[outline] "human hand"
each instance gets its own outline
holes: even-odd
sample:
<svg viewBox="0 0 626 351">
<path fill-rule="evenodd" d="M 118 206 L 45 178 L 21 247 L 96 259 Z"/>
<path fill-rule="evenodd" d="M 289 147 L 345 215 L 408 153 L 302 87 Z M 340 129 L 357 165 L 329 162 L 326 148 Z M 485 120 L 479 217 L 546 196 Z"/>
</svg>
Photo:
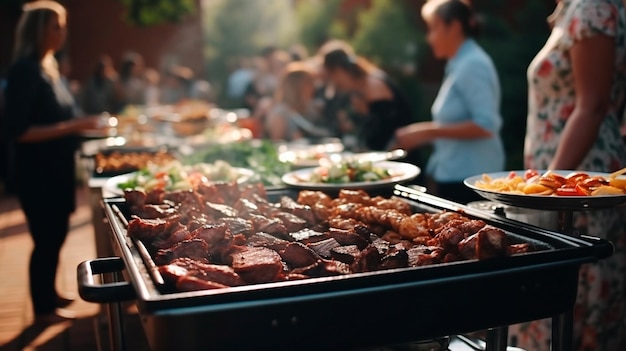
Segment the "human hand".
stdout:
<svg viewBox="0 0 626 351">
<path fill-rule="evenodd" d="M 419 147 L 427 143 L 431 142 L 431 138 L 432 122 L 418 122 L 396 129 L 395 133 L 396 147 L 406 150 L 411 150 Z"/>
<path fill-rule="evenodd" d="M 108 124 L 103 120 L 103 116 L 98 115 L 96 116 L 89 116 L 80 118 L 76 118 L 71 121 L 72 125 L 72 129 L 77 132 L 80 132 L 88 130 L 99 130 L 108 127 Z"/>
</svg>

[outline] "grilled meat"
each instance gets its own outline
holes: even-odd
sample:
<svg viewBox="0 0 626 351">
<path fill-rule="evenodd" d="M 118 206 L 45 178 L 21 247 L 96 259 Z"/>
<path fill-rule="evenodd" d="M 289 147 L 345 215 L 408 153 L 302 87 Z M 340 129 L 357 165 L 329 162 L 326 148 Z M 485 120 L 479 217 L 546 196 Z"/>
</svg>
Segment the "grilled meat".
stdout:
<svg viewBox="0 0 626 351">
<path fill-rule="evenodd" d="M 307 244 L 308 248 L 309 247 L 319 255 L 324 258 L 331 258 L 331 249 L 342 246 L 334 238 L 330 238 L 325 240 L 314 242 Z"/>
<path fill-rule="evenodd" d="M 283 268 L 283 263 L 281 257 L 276 251 L 263 247 L 248 247 L 240 251 L 231 255 L 233 268 L 246 282 L 253 283 L 263 283 L 276 281 Z"/>
<path fill-rule="evenodd" d="M 172 261 L 170 264 L 159 266 L 159 271 L 162 275 L 164 279 L 175 284 L 183 277 L 192 277 L 206 281 L 221 284 L 227 286 L 235 286 L 244 285 L 245 283 L 235 271 L 232 267 L 225 265 L 221 265 L 209 264 L 188 258 L 179 258 Z"/>
<path fill-rule="evenodd" d="M 203 239 L 189 239 L 177 243 L 173 246 L 167 249 L 159 249 L 154 257 L 155 265 L 161 265 L 168 264 L 178 258 L 189 258 L 204 261 L 208 261 L 208 245 Z"/>
<path fill-rule="evenodd" d="M 456 212 L 424 213 L 412 213 L 408 203 L 394 198 L 371 197 L 362 190 L 342 190 L 335 200 L 320 192 L 301 191 L 297 201 L 287 197 L 281 198 L 279 203 L 270 203 L 265 196 L 264 189 L 252 186 L 240 188 L 230 182 L 210 185 L 203 185 L 196 191 L 183 191 L 150 195 L 142 192 L 127 192 L 126 197 L 135 215 L 128 226 L 128 235 L 144 241 L 153 249 L 154 260 L 168 285 L 180 291 L 220 288 L 245 284 L 261 283 L 419 266 L 470 259 L 487 259 L 531 251 L 532 247 L 527 244 L 510 245 L 504 232 L 479 220 L 472 220 Z"/>
<path fill-rule="evenodd" d="M 134 216 L 129 222 L 127 229 L 127 235 L 142 240 L 152 241 L 156 238 L 171 232 L 172 228 L 177 228 L 179 223 L 180 216 L 176 215 L 172 215 L 172 216 L 164 218 L 148 219 L 144 219 Z"/>
<path fill-rule="evenodd" d="M 286 245 L 285 249 L 278 251 L 283 261 L 293 268 L 309 266 L 317 262 L 320 258 L 312 249 L 301 243 L 293 242 Z"/>
</svg>

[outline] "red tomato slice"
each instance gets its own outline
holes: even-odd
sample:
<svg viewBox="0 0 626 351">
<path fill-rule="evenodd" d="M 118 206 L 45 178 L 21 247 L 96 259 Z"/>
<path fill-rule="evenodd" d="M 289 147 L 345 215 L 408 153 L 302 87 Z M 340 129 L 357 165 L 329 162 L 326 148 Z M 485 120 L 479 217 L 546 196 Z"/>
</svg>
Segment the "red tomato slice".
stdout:
<svg viewBox="0 0 626 351">
<path fill-rule="evenodd" d="M 517 176 L 515 172 L 513 171 L 512 171 L 508 174 L 507 179 L 513 179 Z"/>
<path fill-rule="evenodd" d="M 586 179 L 582 181 L 582 185 L 587 188 L 596 187 L 598 187 L 602 185 L 607 185 L 608 181 L 602 177 L 600 176 L 595 176 Z"/>
<path fill-rule="evenodd" d="M 563 196 L 588 196 L 590 193 L 582 187 L 578 185 L 575 187 L 562 187 L 555 190 L 556 195 Z"/>
<path fill-rule="evenodd" d="M 537 170 L 531 169 L 527 169 L 524 174 L 524 178 L 525 180 L 529 180 L 529 179 L 534 177 L 539 176 L 539 174 Z"/>
<path fill-rule="evenodd" d="M 585 173 L 581 172 L 575 172 L 568 174 L 565 178 L 570 182 L 577 183 L 585 179 L 589 178 L 589 175 Z"/>
<path fill-rule="evenodd" d="M 165 171 L 160 171 L 154 174 L 155 178 L 163 178 L 167 176 L 169 174 Z"/>
</svg>

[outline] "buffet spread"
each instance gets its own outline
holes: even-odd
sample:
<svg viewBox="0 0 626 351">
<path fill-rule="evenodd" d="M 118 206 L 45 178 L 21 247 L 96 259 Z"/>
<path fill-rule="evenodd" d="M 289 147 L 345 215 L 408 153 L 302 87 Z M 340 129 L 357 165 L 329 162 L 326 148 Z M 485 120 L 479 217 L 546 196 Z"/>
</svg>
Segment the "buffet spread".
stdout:
<svg viewBox="0 0 626 351">
<path fill-rule="evenodd" d="M 114 257 L 83 262 L 78 269 L 80 295 L 84 300 L 102 303 L 135 300 L 152 350 L 187 349 L 348 349 L 406 343 L 567 314 L 575 301 L 579 265 L 611 256 L 613 248 L 607 240 L 550 231 L 452 202 L 406 186 L 421 171 L 415 166 L 388 158 L 399 153 L 347 153 L 335 140 L 299 145 L 278 144 L 244 138 L 233 143 L 206 143 L 187 150 L 185 142 L 154 149 L 100 150 L 94 161 L 108 155 L 112 159 L 95 168 L 94 176 L 107 176 L 102 203 L 109 226 Z M 465 184 L 486 198 L 520 206 L 569 211 L 607 207 L 625 202 L 626 193 L 614 191 L 626 184 L 619 175 L 586 174 L 587 183 L 576 194 L 545 190 L 574 176 L 559 171 L 539 172 L 516 171 L 468 178 Z M 122 272 L 125 281 L 106 284 L 95 283 L 94 274 Z M 118 151 L 138 152 L 118 158 Z"/>
</svg>

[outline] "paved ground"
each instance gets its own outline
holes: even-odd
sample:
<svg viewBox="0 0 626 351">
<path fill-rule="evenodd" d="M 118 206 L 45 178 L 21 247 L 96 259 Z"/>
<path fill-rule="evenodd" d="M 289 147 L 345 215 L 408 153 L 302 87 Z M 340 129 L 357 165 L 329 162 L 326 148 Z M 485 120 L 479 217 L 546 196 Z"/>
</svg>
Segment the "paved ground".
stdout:
<svg viewBox="0 0 626 351">
<path fill-rule="evenodd" d="M 77 300 L 68 308 L 76 313 L 78 317 L 75 321 L 44 327 L 33 324 L 33 318 L 28 289 L 28 260 L 33 246 L 18 203 L 13 196 L 0 195 L 0 351 L 25 350 L 89 350 L 108 349 L 106 314 L 100 312 L 100 305 L 83 301 L 78 297 L 77 288 L 76 269 L 79 263 L 97 257 L 87 189 L 81 187 L 78 192 L 78 208 L 71 218 L 71 230 L 62 251 L 60 268 L 57 283 L 59 290 L 76 296 Z M 131 350 L 146 349 L 138 318 L 131 304 L 125 307 L 125 325 L 127 329 L 127 335 L 131 336 L 127 348 Z"/>
</svg>

